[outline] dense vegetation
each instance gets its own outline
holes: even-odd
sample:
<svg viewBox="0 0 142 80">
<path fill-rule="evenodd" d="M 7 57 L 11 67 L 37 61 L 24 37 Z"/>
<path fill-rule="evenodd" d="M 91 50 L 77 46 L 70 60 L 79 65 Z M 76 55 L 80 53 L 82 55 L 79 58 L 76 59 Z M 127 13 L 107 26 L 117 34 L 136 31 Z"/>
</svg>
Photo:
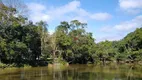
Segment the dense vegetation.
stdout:
<svg viewBox="0 0 142 80">
<path fill-rule="evenodd" d="M 42 65 L 46 65 L 47 63 L 51 63 L 56 62 L 56 59 L 67 62 L 71 64 L 80 63 L 80 64 L 95 63 L 102 63 L 104 64 L 108 62 L 138 62 L 142 61 L 142 28 L 139 28 L 135 30 L 136 31 L 130 33 L 123 39 L 119 41 L 105 41 L 97 43 L 95 43 L 95 39 L 92 37 L 92 33 L 88 32 L 86 32 L 85 28 L 87 27 L 87 23 L 82 23 L 77 20 L 74 20 L 70 22 L 63 21 L 57 26 L 55 31 L 53 34 L 49 34 L 47 28 L 47 23 L 42 21 L 35 24 L 31 21 L 30 21 L 26 18 L 18 14 L 17 16 L 18 11 L 14 8 L 5 6 L 1 4 L 0 5 L 0 65 L 1 63 L 8 64 L 13 64 L 17 66 L 30 65 L 35 66 Z"/>
</svg>

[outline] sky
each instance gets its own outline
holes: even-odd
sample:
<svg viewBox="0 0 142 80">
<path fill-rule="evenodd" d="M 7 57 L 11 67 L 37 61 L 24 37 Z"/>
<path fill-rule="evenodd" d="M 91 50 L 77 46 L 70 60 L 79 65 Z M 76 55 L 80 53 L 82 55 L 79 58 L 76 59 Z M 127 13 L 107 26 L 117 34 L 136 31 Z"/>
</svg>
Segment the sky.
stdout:
<svg viewBox="0 0 142 80">
<path fill-rule="evenodd" d="M 119 40 L 123 38 L 129 33 L 133 31 L 137 28 L 142 27 L 142 0 L 24 0 L 25 4 L 26 3 L 29 10 L 28 18 L 34 22 L 34 23 L 42 20 L 47 22 L 49 26 L 48 27 L 49 32 L 52 33 L 54 32 L 55 28 L 59 25 L 61 21 L 65 21 L 78 20 L 82 22 L 84 22 L 88 24 L 86 30 L 88 32 L 89 32 L 93 33 L 93 37 L 94 37 L 96 41 L 94 42 L 98 42 L 108 40 L 112 41 L 115 40 Z"/>
</svg>

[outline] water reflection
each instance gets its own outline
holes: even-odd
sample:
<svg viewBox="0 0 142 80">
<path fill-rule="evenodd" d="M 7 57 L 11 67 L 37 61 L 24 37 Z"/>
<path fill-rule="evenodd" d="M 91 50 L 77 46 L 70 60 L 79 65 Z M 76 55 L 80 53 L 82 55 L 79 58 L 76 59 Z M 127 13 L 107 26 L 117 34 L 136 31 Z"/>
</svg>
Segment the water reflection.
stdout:
<svg viewBox="0 0 142 80">
<path fill-rule="evenodd" d="M 23 68 L 17 69 L 10 69 L 0 70 L 0 80 L 142 80 L 142 67 L 140 66 L 121 65 L 102 66 L 84 65 L 71 65 L 68 67 L 51 67 L 53 68 L 45 67 L 40 67 L 24 69 Z"/>
</svg>

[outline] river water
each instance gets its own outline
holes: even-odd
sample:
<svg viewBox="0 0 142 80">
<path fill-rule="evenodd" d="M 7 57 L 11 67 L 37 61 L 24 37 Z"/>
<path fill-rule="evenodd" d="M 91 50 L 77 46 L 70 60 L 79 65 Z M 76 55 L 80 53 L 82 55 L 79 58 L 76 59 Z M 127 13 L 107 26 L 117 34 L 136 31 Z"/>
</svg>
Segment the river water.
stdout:
<svg viewBox="0 0 142 80">
<path fill-rule="evenodd" d="M 105 66 L 97 65 L 98 66 L 92 65 L 83 65 L 78 64 L 74 65 L 70 65 L 66 67 L 64 66 L 60 67 L 58 66 L 46 67 L 42 67 L 26 68 L 22 68 L 4 69 L 0 69 L 0 80 L 142 80 L 142 67 L 139 65 L 109 65 Z"/>
</svg>

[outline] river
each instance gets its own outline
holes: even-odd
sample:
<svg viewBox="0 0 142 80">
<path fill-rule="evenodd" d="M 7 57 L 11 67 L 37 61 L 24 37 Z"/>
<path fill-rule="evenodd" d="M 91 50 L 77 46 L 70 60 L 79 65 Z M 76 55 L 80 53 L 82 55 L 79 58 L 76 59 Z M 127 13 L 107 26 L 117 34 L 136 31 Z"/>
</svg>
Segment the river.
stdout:
<svg viewBox="0 0 142 80">
<path fill-rule="evenodd" d="M 86 65 L 77 64 L 73 65 L 70 65 L 66 67 L 65 66 L 59 67 L 60 66 L 48 67 L 43 67 L 25 68 L 18 68 L 4 69 L 0 69 L 0 80 L 142 80 L 142 67 L 139 65 L 108 65 L 104 66 L 98 65 L 97 66 L 93 65 Z"/>
</svg>

